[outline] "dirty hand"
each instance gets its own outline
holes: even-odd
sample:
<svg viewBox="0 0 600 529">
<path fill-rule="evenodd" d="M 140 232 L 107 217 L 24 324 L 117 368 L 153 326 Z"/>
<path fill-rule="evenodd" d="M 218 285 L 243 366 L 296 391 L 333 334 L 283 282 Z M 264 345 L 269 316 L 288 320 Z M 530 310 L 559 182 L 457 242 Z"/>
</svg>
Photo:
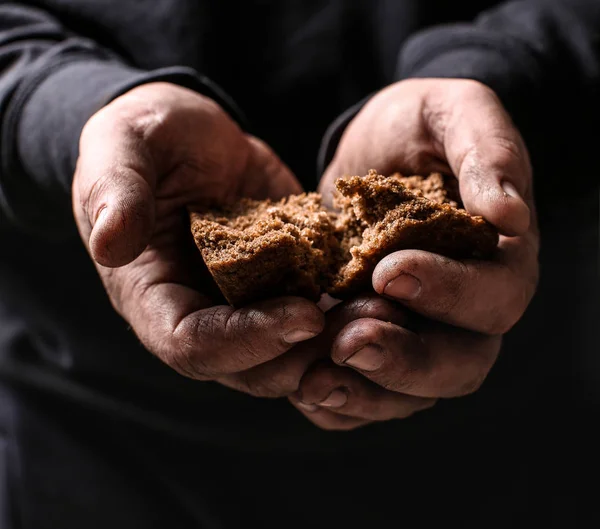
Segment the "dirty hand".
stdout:
<svg viewBox="0 0 600 529">
<path fill-rule="evenodd" d="M 323 329 L 323 313 L 310 301 L 293 297 L 274 299 L 236 310 L 228 306 L 215 304 L 210 294 L 211 281 L 191 240 L 186 207 L 207 201 L 225 203 L 238 197 L 277 198 L 301 191 L 300 185 L 286 167 L 264 143 L 245 134 L 214 101 L 190 90 L 167 83 L 150 83 L 133 89 L 107 105 L 88 121 L 80 137 L 80 153 L 73 184 L 73 208 L 80 234 L 96 266 L 113 306 L 131 326 L 144 345 L 164 362 L 183 375 L 198 380 L 213 380 L 245 370 L 279 356 L 298 342 L 314 336 Z"/>
<path fill-rule="evenodd" d="M 340 305 L 328 318 L 327 329 L 316 341 L 330 337 L 330 361 L 316 364 L 304 374 L 291 402 L 314 423 L 326 429 L 349 429 L 374 421 L 403 417 L 432 405 L 436 399 L 466 395 L 479 388 L 498 356 L 502 337 L 522 316 L 534 293 L 538 276 L 538 239 L 529 158 L 524 142 L 495 93 L 476 81 L 452 79 L 417 79 L 398 82 L 375 95 L 350 123 L 323 178 L 320 190 L 330 199 L 335 179 L 344 174 L 364 174 L 372 168 L 385 175 L 397 171 L 407 174 L 426 174 L 436 171 L 457 176 L 462 200 L 468 212 L 485 217 L 501 234 L 496 254 L 491 261 L 468 260 L 458 261 L 419 250 L 402 250 L 388 255 L 377 265 L 372 280 L 374 291 L 388 300 L 369 301 L 362 313 L 355 308 L 365 304 L 359 299 Z"/>
</svg>

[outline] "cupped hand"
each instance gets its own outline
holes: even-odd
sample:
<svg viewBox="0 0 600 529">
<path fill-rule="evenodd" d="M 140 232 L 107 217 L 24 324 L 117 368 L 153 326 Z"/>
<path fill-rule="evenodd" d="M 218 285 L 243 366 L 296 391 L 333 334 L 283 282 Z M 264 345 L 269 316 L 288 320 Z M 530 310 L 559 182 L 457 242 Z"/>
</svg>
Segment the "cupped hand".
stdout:
<svg viewBox="0 0 600 529">
<path fill-rule="evenodd" d="M 207 203 L 223 204 L 242 196 L 258 198 L 277 198 L 302 191 L 300 185 L 287 168 L 264 143 L 245 134 L 215 102 L 195 92 L 167 83 L 152 83 L 135 88 L 116 99 L 91 118 L 84 128 L 80 140 L 80 154 L 73 183 L 73 203 L 75 218 L 82 238 L 97 268 L 113 306 L 131 326 L 143 344 L 168 365 L 183 375 L 200 380 L 212 380 L 257 366 L 284 353 L 294 344 L 318 334 L 323 329 L 323 313 L 316 305 L 304 299 L 291 297 L 269 300 L 237 310 L 215 302 L 214 289 L 189 233 L 188 208 Z"/>
<path fill-rule="evenodd" d="M 501 235 L 496 254 L 490 261 L 472 260 L 457 261 L 419 250 L 402 250 L 384 257 L 373 273 L 374 292 L 402 305 L 408 312 L 404 321 L 388 317 L 343 316 L 345 304 L 338 309 L 342 317 L 329 319 L 324 335 L 336 334 L 331 341 L 330 362 L 315 364 L 301 379 L 298 392 L 289 400 L 314 423 L 326 429 L 350 429 L 374 421 L 406 416 L 432 405 L 436 399 L 463 396 L 479 389 L 500 352 L 501 337 L 521 318 L 535 291 L 538 277 L 538 234 L 533 199 L 531 166 L 524 142 L 495 93 L 480 83 L 468 80 L 418 79 L 396 83 L 373 97 L 348 126 L 319 187 L 330 202 L 336 177 L 346 174 L 365 174 L 371 167 L 382 173 L 426 174 L 436 171 L 457 176 L 464 207 L 472 214 L 481 215 L 498 228 Z"/>
</svg>

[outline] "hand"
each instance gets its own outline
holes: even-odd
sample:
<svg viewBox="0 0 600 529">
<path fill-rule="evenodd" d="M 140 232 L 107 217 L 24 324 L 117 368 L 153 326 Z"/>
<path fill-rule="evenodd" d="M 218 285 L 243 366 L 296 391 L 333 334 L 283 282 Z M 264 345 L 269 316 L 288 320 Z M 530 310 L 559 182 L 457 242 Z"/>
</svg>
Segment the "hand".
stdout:
<svg viewBox="0 0 600 529">
<path fill-rule="evenodd" d="M 153 83 L 135 88 L 108 105 L 89 120 L 81 134 L 79 158 L 73 184 L 73 207 L 80 234 L 92 257 L 114 307 L 131 326 L 144 345 L 168 365 L 183 375 L 198 380 L 211 380 L 245 370 L 279 356 L 298 342 L 316 335 L 323 329 L 323 313 L 315 304 L 293 297 L 274 299 L 236 310 L 228 306 L 216 305 L 211 295 L 211 280 L 191 239 L 187 214 L 187 206 L 206 202 L 225 203 L 241 196 L 279 198 L 302 189 L 291 173 L 265 144 L 244 134 L 215 102 L 192 91 L 165 83 Z"/>
<path fill-rule="evenodd" d="M 398 251 L 381 260 L 373 274 L 374 291 L 399 303 L 418 316 L 403 319 L 359 317 L 350 321 L 343 316 L 329 320 L 324 336 L 337 331 L 331 345 L 331 363 L 318 365 L 304 375 L 292 403 L 313 422 L 327 429 L 349 429 L 373 421 L 406 416 L 433 403 L 434 399 L 455 397 L 472 393 L 480 387 L 499 354 L 501 338 L 521 317 L 535 292 L 538 275 L 538 237 L 533 200 L 531 168 L 525 144 L 493 91 L 475 81 L 422 79 L 399 82 L 378 93 L 350 123 L 323 178 L 320 190 L 330 199 L 335 179 L 342 174 L 365 174 L 372 167 L 383 173 L 425 174 L 436 171 L 457 175 L 464 207 L 473 214 L 482 215 L 502 233 L 494 261 L 451 260 L 435 254 L 414 250 Z"/>
</svg>

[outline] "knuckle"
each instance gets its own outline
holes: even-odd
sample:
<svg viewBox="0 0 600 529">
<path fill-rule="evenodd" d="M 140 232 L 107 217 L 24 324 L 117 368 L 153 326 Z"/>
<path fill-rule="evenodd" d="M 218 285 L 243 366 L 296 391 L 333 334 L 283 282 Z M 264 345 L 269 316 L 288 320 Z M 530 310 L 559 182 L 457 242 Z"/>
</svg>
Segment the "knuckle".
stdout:
<svg viewBox="0 0 600 529">
<path fill-rule="evenodd" d="M 505 134 L 497 134 L 493 139 L 493 147 L 486 152 L 486 159 L 490 167 L 494 168 L 500 172 L 504 171 L 508 167 L 513 166 L 517 162 L 522 162 L 524 158 L 524 155 L 522 147 L 518 141 L 514 138 L 507 137 Z"/>
<path fill-rule="evenodd" d="M 196 379 L 199 375 L 193 365 L 190 356 L 187 351 L 178 350 L 174 350 L 167 346 L 158 346 L 152 348 L 152 352 L 159 358 L 169 367 L 178 373 L 188 378 Z"/>
<path fill-rule="evenodd" d="M 369 308 L 373 306 L 376 301 L 374 297 L 368 296 L 361 296 L 354 299 L 347 304 L 343 305 L 343 308 L 349 318 L 354 318 L 365 313 L 369 311 Z"/>
<path fill-rule="evenodd" d="M 431 294 L 431 302 L 440 316 L 445 317 L 449 317 L 456 307 L 461 305 L 464 301 L 465 286 L 469 275 L 469 270 L 466 264 L 460 261 L 453 260 L 442 256 L 435 256 L 439 261 L 436 267 L 439 286 Z M 477 280 L 473 277 L 473 281 Z"/>
<path fill-rule="evenodd" d="M 264 340 L 262 344 L 258 344 L 255 338 L 254 330 L 259 322 L 258 314 L 252 309 L 244 309 L 231 312 L 225 323 L 225 336 L 227 340 L 235 343 L 239 352 L 243 357 L 253 361 L 260 359 L 265 354 L 264 348 L 269 344 Z"/>
<path fill-rule="evenodd" d="M 189 322 L 189 323 L 193 324 L 193 329 L 189 329 L 200 338 L 208 340 L 214 340 L 216 336 L 220 336 L 229 319 L 234 312 L 234 309 L 230 307 L 214 306 L 203 310 L 199 317 Z"/>
<path fill-rule="evenodd" d="M 169 118 L 169 107 L 145 102 L 140 105 L 128 106 L 126 111 L 121 114 L 122 123 L 139 140 L 144 141 L 153 133 L 167 122 Z"/>
<path fill-rule="evenodd" d="M 374 294 L 363 300 L 363 304 L 361 312 L 366 317 L 376 318 L 378 316 L 385 316 L 397 307 L 392 302 L 380 296 Z"/>
<path fill-rule="evenodd" d="M 427 355 L 421 341 L 414 341 L 413 346 L 406 349 L 402 348 L 398 351 L 389 355 L 389 359 L 384 364 L 371 378 L 380 386 L 386 390 L 393 392 L 409 392 L 421 384 L 422 382 L 424 362 L 426 362 Z"/>
<path fill-rule="evenodd" d="M 396 392 L 410 391 L 416 384 L 416 380 L 414 372 L 409 369 L 397 369 L 395 370 L 385 369 L 380 373 L 378 373 L 377 380 L 377 384 L 387 391 Z"/>
<path fill-rule="evenodd" d="M 372 343 L 379 344 L 383 341 L 385 334 L 385 329 L 386 323 L 377 320 L 367 319 L 352 321 L 346 328 L 345 333 L 348 341 L 357 345 Z"/>
<path fill-rule="evenodd" d="M 166 363 L 178 371 L 183 370 L 193 375 L 192 378 L 211 379 L 218 374 L 212 365 L 211 359 L 215 356 L 219 341 L 218 336 L 219 322 L 223 317 L 222 312 L 212 308 L 203 312 L 201 316 L 195 317 L 186 317 L 175 327 L 160 356 Z"/>
<path fill-rule="evenodd" d="M 183 334 L 177 339 L 165 340 L 163 344 L 155 348 L 154 352 L 164 363 L 179 373 L 190 378 L 198 380 L 208 380 L 213 379 L 216 374 L 210 367 L 206 360 L 205 355 L 206 351 L 200 351 L 196 343 L 190 335 Z"/>
</svg>

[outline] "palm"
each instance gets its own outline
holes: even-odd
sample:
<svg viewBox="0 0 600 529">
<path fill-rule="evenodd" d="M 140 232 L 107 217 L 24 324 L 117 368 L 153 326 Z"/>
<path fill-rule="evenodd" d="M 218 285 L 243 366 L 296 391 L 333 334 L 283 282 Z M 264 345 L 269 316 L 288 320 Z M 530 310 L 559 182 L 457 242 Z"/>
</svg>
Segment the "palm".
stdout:
<svg viewBox="0 0 600 529">
<path fill-rule="evenodd" d="M 155 194 L 156 217 L 154 229 L 147 247 L 134 262 L 124 267 L 136 277 L 143 277 L 147 286 L 160 284 L 190 288 L 202 293 L 205 302 L 200 308 L 212 305 L 220 297 L 193 243 L 189 230 L 188 209 L 203 205 L 222 205 L 242 197 L 277 199 L 301 191 L 297 181 L 281 161 L 262 142 L 236 131 L 238 134 L 223 136 L 221 148 L 213 149 L 212 159 L 202 155 L 207 152 L 195 149 L 185 155 L 173 171 L 158 182 Z"/>
<path fill-rule="evenodd" d="M 190 91 L 167 85 L 140 87 L 108 106 L 89 122 L 82 134 L 81 153 L 74 185 L 74 205 L 80 231 L 99 267 L 99 271 L 114 304 L 121 314 L 136 313 L 141 319 L 140 306 L 153 306 L 178 318 L 214 304 L 219 296 L 191 239 L 187 209 L 203 205 L 222 205 L 241 197 L 276 198 L 301 191 L 301 187 L 289 170 L 264 143 L 246 134 L 214 103 Z M 108 205 L 114 216 L 100 228 L 97 219 L 103 203 Z M 107 183 L 119 184 L 111 188 L 116 195 L 98 199 L 97 192 L 105 192 Z M 133 115 L 139 125 L 132 129 L 128 118 L 132 108 L 137 109 Z M 142 145 L 137 131 L 144 130 Z M 116 167 L 111 160 L 120 160 Z"/>
</svg>

